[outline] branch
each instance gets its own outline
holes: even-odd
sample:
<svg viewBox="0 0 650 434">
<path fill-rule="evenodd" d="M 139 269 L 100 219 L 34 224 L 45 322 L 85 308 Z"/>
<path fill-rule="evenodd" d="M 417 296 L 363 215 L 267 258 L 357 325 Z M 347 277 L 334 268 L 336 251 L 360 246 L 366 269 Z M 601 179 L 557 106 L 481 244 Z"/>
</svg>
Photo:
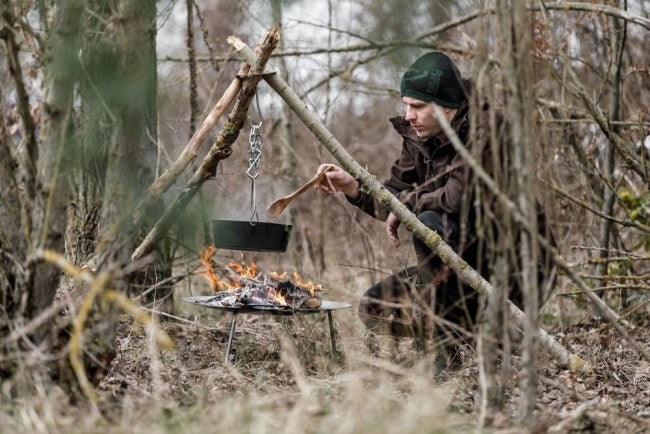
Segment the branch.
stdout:
<svg viewBox="0 0 650 434">
<path fill-rule="evenodd" d="M 150 317 L 124 295 L 117 291 L 106 287 L 109 280 L 117 276 L 111 270 L 105 271 L 96 276 L 84 269 L 76 267 L 70 263 L 61 255 L 55 251 L 38 249 L 34 254 L 35 259 L 41 259 L 54 264 L 63 271 L 75 278 L 90 284 L 89 288 L 78 310 L 73 323 L 73 329 L 70 337 L 69 350 L 70 363 L 81 388 L 94 406 L 96 406 L 96 395 L 87 377 L 81 356 L 82 339 L 86 321 L 96 298 L 100 296 L 106 300 L 116 304 L 137 320 L 149 327 L 150 331 L 159 346 L 167 350 L 173 349 L 173 343 L 167 334 L 162 330 L 156 327 Z M 120 271 L 129 272 L 132 266 L 138 266 L 142 264 L 131 264 Z M 19 333 L 12 333 L 19 336 L 26 332 L 23 327 Z M 13 336 L 9 336 L 3 343 L 10 340 Z M 54 313 L 58 311 L 54 309 L 50 310 Z"/>
<path fill-rule="evenodd" d="M 242 82 L 240 75 L 247 75 L 249 68 L 248 64 L 243 64 L 237 75 L 206 117 L 199 128 L 194 134 L 184 149 L 174 162 L 157 178 L 153 182 L 148 190 L 148 196 L 143 199 L 137 206 L 134 220 L 136 227 L 139 227 L 145 214 L 146 210 L 168 190 L 192 161 L 197 157 L 198 151 L 212 129 L 217 123 L 226 109 L 230 105 L 237 95 L 241 88 Z"/>
<path fill-rule="evenodd" d="M 623 226 L 634 227 L 645 233 L 650 234 L 650 227 L 638 222 L 631 220 L 621 220 L 594 208 L 584 201 L 571 194 L 556 184 L 552 182 L 550 185 L 557 193 L 587 210 L 592 213 L 604 219 L 618 223 Z"/>
<path fill-rule="evenodd" d="M 309 111 L 305 105 L 295 93 L 278 75 L 269 75 L 264 77 L 267 82 L 284 100 L 288 105 L 341 165 L 368 190 L 373 197 L 397 216 L 404 226 L 427 245 L 446 264 L 455 271 L 461 280 L 470 285 L 482 294 L 490 294 L 493 290 L 492 286 L 478 273 L 473 269 L 448 245 L 441 238 L 438 234 L 427 227 L 394 196 L 350 155 L 318 118 L 315 114 Z M 591 371 L 591 366 L 578 356 L 571 353 L 544 330 L 540 328 L 539 332 L 541 342 L 560 362 L 573 370 L 584 371 Z M 253 51 L 237 38 L 232 38 L 228 41 L 236 47 L 237 52 L 247 62 L 251 62 L 254 57 Z M 520 326 L 525 323 L 524 313 L 509 300 L 508 306 L 514 320 Z"/>
<path fill-rule="evenodd" d="M 618 134 L 615 130 L 610 127 L 610 120 L 603 112 L 596 102 L 589 95 L 585 89 L 573 68 L 566 52 L 562 51 L 561 56 L 561 60 L 563 65 L 571 77 L 573 82 L 572 84 L 566 83 L 567 89 L 576 97 L 582 101 L 606 137 L 615 149 L 632 169 L 640 175 L 642 179 L 647 180 L 648 178 L 645 168 L 640 162 L 632 158 L 637 152 L 634 146 Z M 548 21 L 547 14 L 548 5 L 541 2 L 538 8 L 542 13 L 544 19 Z M 558 76 L 552 68 L 551 75 L 559 82 L 564 84 L 564 80 Z M 561 47 L 556 34 L 551 32 L 550 36 L 555 42 L 556 46 Z M 584 3 L 565 3 L 567 7 L 574 6 L 579 7 Z M 596 10 L 602 11 L 611 9 L 601 5 L 592 5 L 599 6 Z M 627 14 L 627 12 L 616 9 L 621 14 Z M 609 115 L 615 118 L 616 114 L 614 113 Z M 642 151 L 643 147 L 639 149 Z"/>
<path fill-rule="evenodd" d="M 140 258 L 151 252 L 157 242 L 164 236 L 175 221 L 179 213 L 183 210 L 205 182 L 214 177 L 218 163 L 232 154 L 232 145 L 237 138 L 240 130 L 244 124 L 247 112 L 258 83 L 262 78 L 261 72 L 263 71 L 272 51 L 279 41 L 279 35 L 276 26 L 271 31 L 264 36 L 258 47 L 259 55 L 248 62 L 252 66 L 250 70 L 251 74 L 245 79 L 240 93 L 227 121 L 224 125 L 201 165 L 194 174 L 186 186 L 166 209 L 163 215 L 156 223 L 141 243 L 135 250 L 132 255 L 133 260 Z"/>
<path fill-rule="evenodd" d="M 163 174 L 162 174 L 153 182 L 148 191 L 152 199 L 157 199 L 168 190 L 182 172 L 197 156 L 198 150 L 212 129 L 217 123 L 225 111 L 235 98 L 242 85 L 242 81 L 239 75 L 246 75 L 249 69 L 249 65 L 242 65 L 237 75 L 206 117 L 199 128 L 178 157 Z"/>
<path fill-rule="evenodd" d="M 421 46 L 434 49 L 441 46 L 433 44 L 426 45 L 422 40 L 459 26 L 480 17 L 495 14 L 496 8 L 486 8 L 469 13 L 449 22 L 443 23 L 422 34 L 410 39 L 399 41 L 371 41 L 367 44 L 355 44 L 339 48 L 323 47 L 305 51 L 297 50 L 274 53 L 272 57 L 300 56 L 329 53 L 353 52 L 373 50 L 393 46 Z M 645 18 L 614 7 L 600 4 L 577 2 L 571 2 L 553 3 L 549 2 L 542 4 L 544 8 L 550 10 L 595 12 L 619 18 L 641 26 L 650 29 L 650 19 Z M 230 61 L 234 60 L 224 56 L 211 56 L 207 57 L 196 57 L 198 62 Z M 188 58 L 167 56 L 159 60 L 163 62 L 189 62 Z M 541 6 L 530 6 L 529 11 L 541 11 Z"/>
<path fill-rule="evenodd" d="M 563 62 L 573 80 L 572 84 L 567 83 L 567 87 L 572 94 L 581 100 L 591 114 L 603 133 L 618 153 L 631 168 L 644 179 L 648 180 L 648 175 L 642 164 L 631 157 L 638 153 L 634 146 L 623 138 L 610 127 L 608 119 L 594 100 L 588 94 L 577 75 L 575 71 L 568 61 L 564 60 Z"/>
<path fill-rule="evenodd" d="M 566 11 L 568 10 L 594 12 L 600 13 L 622 19 L 641 26 L 650 29 L 650 19 L 640 16 L 632 14 L 628 12 L 608 5 L 583 2 L 562 2 L 558 3 L 547 2 L 543 4 L 544 9 L 553 10 Z M 532 6 L 530 10 L 540 10 L 540 6 Z"/>
</svg>

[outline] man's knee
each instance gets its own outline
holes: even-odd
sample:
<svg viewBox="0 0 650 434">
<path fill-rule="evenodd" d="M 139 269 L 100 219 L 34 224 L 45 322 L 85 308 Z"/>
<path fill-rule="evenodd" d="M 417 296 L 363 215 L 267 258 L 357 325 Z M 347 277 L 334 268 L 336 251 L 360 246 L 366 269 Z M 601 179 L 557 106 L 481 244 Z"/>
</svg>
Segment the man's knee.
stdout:
<svg viewBox="0 0 650 434">
<path fill-rule="evenodd" d="M 429 228 L 438 232 L 440 232 L 444 229 L 445 225 L 445 220 L 448 220 L 446 214 L 436 211 L 431 210 L 427 210 L 422 212 L 417 215 L 418 220 Z"/>
<path fill-rule="evenodd" d="M 427 210 L 418 214 L 417 217 L 425 226 L 437 232 L 444 241 L 449 244 L 455 249 L 460 233 L 459 223 L 447 214 L 439 211 Z M 423 243 L 414 237 L 414 242 L 416 246 L 416 250 L 422 247 Z"/>
</svg>

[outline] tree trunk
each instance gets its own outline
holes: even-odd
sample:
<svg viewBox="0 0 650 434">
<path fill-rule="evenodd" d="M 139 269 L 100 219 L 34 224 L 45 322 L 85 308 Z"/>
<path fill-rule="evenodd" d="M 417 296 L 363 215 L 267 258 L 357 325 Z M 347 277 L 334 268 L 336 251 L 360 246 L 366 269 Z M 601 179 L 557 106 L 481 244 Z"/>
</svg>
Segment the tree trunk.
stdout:
<svg viewBox="0 0 650 434">
<path fill-rule="evenodd" d="M 86 15 L 88 30 L 82 52 L 83 75 L 80 85 L 80 105 L 81 145 L 77 154 L 78 165 L 74 175 L 74 201 L 68 211 L 69 225 L 66 241 L 66 252 L 72 263 L 89 266 L 98 273 L 107 268 L 115 268 L 128 262 L 130 252 L 139 235 L 140 228 L 134 221 L 135 206 L 144 196 L 147 188 L 153 180 L 157 149 L 157 127 L 156 106 L 157 84 L 155 43 L 156 29 L 156 9 L 154 0 L 123 0 L 113 3 L 96 0 L 87 5 L 94 13 Z M 100 363 L 85 360 L 91 379 L 98 382 L 114 353 L 115 324 L 119 317 L 116 310 L 106 311 L 97 305 L 88 323 L 88 343 L 92 342 L 92 348 L 87 348 Z M 157 260 L 149 269 L 113 282 L 112 286 L 126 292 L 135 286 L 138 292 L 171 274 L 170 260 L 162 249 L 155 254 Z M 150 297 L 157 300 L 169 293 L 171 289 L 166 287 L 157 289 Z M 154 210 L 158 203 L 154 202 L 147 211 Z M 85 284 L 76 281 L 72 287 Z M 146 217 L 138 223 L 146 225 Z"/>
<path fill-rule="evenodd" d="M 38 191 L 31 215 L 30 253 L 40 249 L 64 250 L 64 238 L 66 222 L 65 211 L 69 196 L 69 172 L 75 137 L 72 133 L 73 105 L 73 93 L 79 67 L 77 56 L 83 6 L 81 0 L 69 0 L 61 2 L 56 11 L 54 24 L 46 55 L 45 76 L 46 101 L 44 107 L 44 120 L 41 132 L 38 166 L 38 177 L 42 190 Z M 50 264 L 28 260 L 25 269 L 25 288 L 27 295 L 27 317 L 33 317 L 52 303 L 60 278 L 60 271 Z"/>
<path fill-rule="evenodd" d="M 610 32 L 611 65 L 607 73 L 607 79 L 610 93 L 608 114 L 610 121 L 620 121 L 620 107 L 621 67 L 623 48 L 625 41 L 627 24 L 615 17 L 608 18 L 612 28 Z M 601 277 L 608 274 L 608 250 L 610 246 L 610 236 L 612 224 L 611 220 L 605 218 L 600 221 L 599 245 L 601 249 L 599 256 L 602 261 L 598 264 L 596 275 Z M 606 146 L 604 160 L 604 174 L 611 186 L 616 185 L 615 173 L 615 155 L 613 146 Z M 613 215 L 616 196 L 615 192 L 607 185 L 603 190 L 603 200 L 601 212 L 606 215 Z M 615 133 L 619 134 L 619 128 L 613 124 L 612 129 Z M 604 292 L 598 290 L 597 294 L 602 297 Z"/>
<path fill-rule="evenodd" d="M 21 230 L 21 212 L 18 182 L 18 163 L 13 155 L 10 136 L 7 130 L 7 125 L 3 111 L 0 111 L 0 171 L 3 175 L 4 181 L 0 187 L 0 239 L 0 335 L 5 336 L 10 332 L 11 324 L 17 315 L 20 292 L 16 281 L 20 276 L 19 258 L 21 258 L 26 246 L 25 239 Z M 4 94 L 0 85 L 0 100 L 4 100 Z M 3 377 L 3 367 L 0 367 L 0 377 Z"/>
<path fill-rule="evenodd" d="M 524 2 L 501 0 L 497 6 L 503 38 L 503 55 L 504 77 L 506 92 L 506 110 L 505 115 L 508 120 L 509 132 L 508 167 L 510 171 L 509 179 L 504 190 L 518 206 L 529 223 L 529 232 L 523 227 L 516 225 L 512 228 L 512 240 L 521 240 L 515 253 L 519 258 L 518 270 L 514 270 L 520 278 L 519 286 L 523 294 L 525 315 L 521 375 L 521 391 L 520 412 L 523 423 L 530 421 L 536 403 L 537 383 L 536 367 L 538 334 L 538 250 L 537 239 L 533 234 L 537 233 L 534 184 L 533 151 L 538 134 L 532 108 L 529 102 L 534 100 L 533 87 L 531 81 L 533 75 L 531 53 L 532 28 L 529 13 Z"/>
<path fill-rule="evenodd" d="M 283 178 L 289 181 L 290 191 L 294 191 L 299 187 L 296 172 L 296 157 L 295 153 L 293 131 L 291 122 L 292 112 L 286 105 L 283 105 L 281 113 L 280 128 L 279 154 L 281 159 L 281 171 Z M 278 44 L 279 51 L 284 51 L 282 33 L 283 11 L 282 0 L 271 0 L 272 18 L 274 24 L 278 26 L 280 33 L 280 40 Z M 298 268 L 302 268 L 306 257 L 302 242 L 290 243 L 290 254 L 293 262 Z M 297 220 L 296 217 L 298 210 L 295 206 L 288 210 L 289 214 L 288 224 L 293 225 L 294 239 L 301 240 L 306 236 L 305 232 L 296 224 Z M 284 81 L 289 82 L 289 75 L 285 59 L 281 57 L 277 61 L 278 68 L 278 72 Z"/>
</svg>

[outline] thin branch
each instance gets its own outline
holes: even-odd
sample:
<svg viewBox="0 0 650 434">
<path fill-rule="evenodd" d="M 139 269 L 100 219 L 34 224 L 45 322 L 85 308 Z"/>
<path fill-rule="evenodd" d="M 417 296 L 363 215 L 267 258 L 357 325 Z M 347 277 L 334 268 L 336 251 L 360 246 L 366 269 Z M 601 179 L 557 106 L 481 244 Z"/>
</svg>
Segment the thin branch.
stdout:
<svg viewBox="0 0 650 434">
<path fill-rule="evenodd" d="M 608 291 L 628 289 L 631 290 L 650 290 L 650 285 L 636 284 L 612 284 L 612 285 L 596 287 L 588 291 L 583 290 L 579 291 L 563 292 L 557 295 L 567 296 L 581 294 L 585 294 L 589 292 L 595 293 L 603 291 Z"/>
<path fill-rule="evenodd" d="M 214 48 L 210 42 L 208 30 L 202 14 L 198 4 L 197 4 L 196 0 L 192 0 L 197 16 L 199 19 L 200 26 L 202 33 L 203 41 L 208 50 L 209 54 L 209 60 L 215 72 L 220 72 L 220 70 Z M 195 61 L 199 61 L 198 60 L 195 55 Z M 229 56 L 226 57 L 229 58 Z"/>
<path fill-rule="evenodd" d="M 187 28 L 186 43 L 189 61 L 189 88 L 190 110 L 190 119 L 189 132 L 190 138 L 194 135 L 196 126 L 196 119 L 199 113 L 197 89 L 197 71 L 195 51 L 194 41 L 193 20 L 193 0 L 186 0 L 186 5 L 187 11 L 186 15 L 187 19 Z"/>
<path fill-rule="evenodd" d="M 578 77 L 571 63 L 565 50 L 561 50 L 561 60 L 564 67 L 571 77 L 573 83 L 565 83 L 564 79 L 558 76 L 552 68 L 551 75 L 560 83 L 565 84 L 567 89 L 576 97 L 581 100 L 615 150 L 623 159 L 627 163 L 629 167 L 640 175 L 642 179 L 648 180 L 648 175 L 642 164 L 631 156 L 638 154 L 633 145 L 627 141 L 611 128 L 608 117 L 603 112 L 596 102 L 591 98 Z M 540 2 L 538 9 L 542 12 L 544 19 L 548 21 L 547 10 L 549 5 Z M 556 35 L 551 32 L 551 36 L 555 41 L 556 46 L 561 47 Z M 576 4 L 572 3 L 565 3 L 568 7 Z M 616 10 L 620 13 L 625 14 L 624 11 Z M 576 5 L 583 5 L 583 3 L 579 3 Z"/>
<path fill-rule="evenodd" d="M 550 185 L 552 189 L 562 196 L 601 218 L 618 223 L 624 226 L 636 228 L 643 232 L 650 234 L 650 227 L 647 226 L 633 220 L 621 220 L 605 213 L 593 207 L 584 201 L 571 194 L 553 182 L 551 182 Z M 604 246 L 605 249 L 608 246 Z"/>
<path fill-rule="evenodd" d="M 645 274 L 640 276 L 622 275 L 593 275 L 579 274 L 583 278 L 606 281 L 627 280 L 638 281 L 642 281 L 650 279 L 650 274 Z"/>
<path fill-rule="evenodd" d="M 628 12 L 608 5 L 585 2 L 546 2 L 542 6 L 549 10 L 567 11 L 568 10 L 600 13 L 621 19 L 641 26 L 650 30 L 650 19 L 637 15 Z M 533 6 L 530 10 L 539 10 L 542 8 Z"/>
<path fill-rule="evenodd" d="M 565 65 L 574 83 L 566 83 L 571 93 L 583 102 L 604 134 L 615 149 L 628 165 L 632 169 L 644 179 L 648 180 L 648 175 L 641 163 L 632 157 L 638 153 L 632 144 L 627 141 L 617 133 L 610 127 L 608 119 L 597 104 L 589 95 L 582 85 L 580 80 L 575 71 L 567 61 Z"/>
<path fill-rule="evenodd" d="M 338 48 L 322 47 L 304 51 L 300 50 L 277 52 L 271 57 L 302 56 L 329 53 L 353 52 L 373 50 L 395 46 L 415 46 L 434 49 L 440 46 L 435 44 L 423 45 L 422 40 L 428 38 L 484 16 L 495 14 L 496 8 L 486 8 L 469 13 L 458 18 L 436 26 L 430 30 L 413 38 L 400 41 L 371 41 L 367 44 L 355 44 Z M 569 2 L 553 3 L 549 2 L 542 4 L 544 8 L 551 10 L 565 11 L 579 11 L 600 13 L 619 18 L 644 27 L 650 30 L 650 19 L 645 18 L 614 7 L 599 4 L 576 2 Z M 197 57 L 197 61 L 201 62 L 214 61 L 231 61 L 226 57 Z M 182 58 L 167 56 L 158 60 L 164 62 L 187 62 L 188 58 Z M 541 6 L 529 6 L 530 11 L 541 11 Z M 365 40 L 362 36 L 352 35 Z"/>
</svg>

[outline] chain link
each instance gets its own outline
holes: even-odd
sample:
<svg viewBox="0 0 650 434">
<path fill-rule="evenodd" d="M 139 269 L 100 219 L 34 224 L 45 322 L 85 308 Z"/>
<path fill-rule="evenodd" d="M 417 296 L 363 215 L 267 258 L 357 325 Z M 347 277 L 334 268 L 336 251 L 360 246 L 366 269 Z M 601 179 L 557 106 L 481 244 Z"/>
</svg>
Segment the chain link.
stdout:
<svg viewBox="0 0 650 434">
<path fill-rule="evenodd" d="M 261 162 L 262 152 L 262 136 L 260 130 L 262 122 L 256 125 L 251 123 L 249 118 L 250 129 L 249 138 L 248 169 L 246 173 L 251 180 L 251 214 L 249 220 L 249 224 L 254 224 L 253 219 L 259 220 L 256 209 L 256 180 L 259 175 L 258 169 Z"/>
</svg>

